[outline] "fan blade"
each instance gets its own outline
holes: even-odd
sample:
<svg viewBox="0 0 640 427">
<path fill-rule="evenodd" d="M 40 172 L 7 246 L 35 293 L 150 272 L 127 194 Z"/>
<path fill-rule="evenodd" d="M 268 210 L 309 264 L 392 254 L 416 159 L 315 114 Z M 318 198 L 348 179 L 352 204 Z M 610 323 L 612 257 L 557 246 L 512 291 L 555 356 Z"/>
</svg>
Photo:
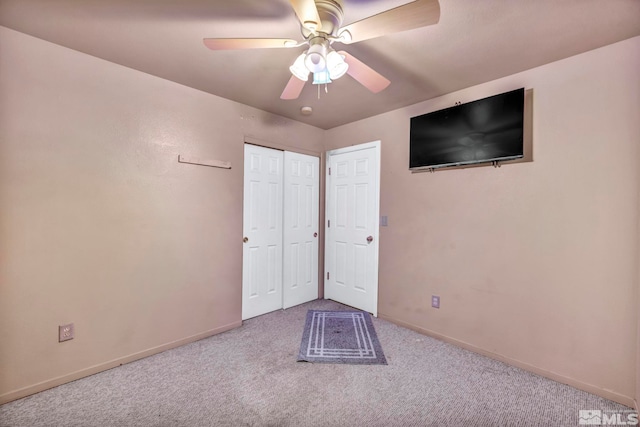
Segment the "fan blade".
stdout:
<svg viewBox="0 0 640 427">
<path fill-rule="evenodd" d="M 339 54 L 344 56 L 345 61 L 349 66 L 347 73 L 356 80 L 372 92 L 377 93 L 385 89 L 390 84 L 389 80 L 362 62 L 345 51 L 340 51 Z"/>
<path fill-rule="evenodd" d="M 314 0 L 289 0 L 302 26 L 313 32 L 315 32 L 321 29 L 321 20 Z"/>
<path fill-rule="evenodd" d="M 301 80 L 294 76 L 292 76 L 289 81 L 281 95 L 280 98 L 284 100 L 288 100 L 297 99 L 302 91 L 303 88 L 306 82 Z"/>
<path fill-rule="evenodd" d="M 294 47 L 298 45 L 297 41 L 290 39 L 278 39 L 256 38 L 205 38 L 203 41 L 206 47 L 212 50 L 224 50 L 243 49 L 266 48 L 277 48 Z"/>
<path fill-rule="evenodd" d="M 341 28 L 340 33 L 342 33 L 346 30 L 351 35 L 346 37 L 343 42 L 347 44 L 370 39 L 393 33 L 431 25 L 438 23 L 440 16 L 440 6 L 438 0 L 417 0 L 402 6 L 397 7 L 353 23 Z"/>
</svg>

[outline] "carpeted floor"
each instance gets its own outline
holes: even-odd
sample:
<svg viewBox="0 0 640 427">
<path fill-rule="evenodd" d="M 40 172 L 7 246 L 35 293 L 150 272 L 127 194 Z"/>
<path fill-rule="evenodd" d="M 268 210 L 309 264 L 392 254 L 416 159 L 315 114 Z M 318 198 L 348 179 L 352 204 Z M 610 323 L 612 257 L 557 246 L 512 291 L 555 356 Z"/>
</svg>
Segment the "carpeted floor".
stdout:
<svg viewBox="0 0 640 427">
<path fill-rule="evenodd" d="M 540 377 L 375 318 L 373 322 L 389 365 L 353 365 L 296 363 L 307 310 L 345 310 L 349 308 L 330 301 L 320 300 L 246 321 L 240 328 L 101 373 L 4 405 L 0 407 L 0 427 L 74 426 L 419 426 L 577 426 L 579 410 L 630 411 L 627 407 Z"/>
</svg>

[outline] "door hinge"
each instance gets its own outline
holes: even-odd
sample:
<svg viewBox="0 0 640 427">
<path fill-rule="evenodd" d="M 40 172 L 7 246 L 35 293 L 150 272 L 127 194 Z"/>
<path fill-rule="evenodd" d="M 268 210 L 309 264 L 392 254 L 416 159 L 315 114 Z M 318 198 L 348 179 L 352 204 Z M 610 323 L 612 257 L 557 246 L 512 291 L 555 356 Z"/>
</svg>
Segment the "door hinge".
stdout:
<svg viewBox="0 0 640 427">
<path fill-rule="evenodd" d="M 328 281 L 330 277 L 330 273 L 328 272 L 327 272 L 327 279 Z"/>
<path fill-rule="evenodd" d="M 330 228 L 330 220 L 328 220 L 328 228 Z"/>
<path fill-rule="evenodd" d="M 331 175 L 331 167 L 329 167 L 328 170 L 328 175 Z"/>
</svg>

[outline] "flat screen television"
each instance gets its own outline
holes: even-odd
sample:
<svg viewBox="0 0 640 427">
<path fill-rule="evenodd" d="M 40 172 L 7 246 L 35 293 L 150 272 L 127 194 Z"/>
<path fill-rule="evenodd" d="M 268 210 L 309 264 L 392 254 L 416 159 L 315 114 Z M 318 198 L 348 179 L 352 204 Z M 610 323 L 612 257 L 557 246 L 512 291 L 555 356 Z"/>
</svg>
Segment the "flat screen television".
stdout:
<svg viewBox="0 0 640 427">
<path fill-rule="evenodd" d="M 512 91 L 411 118 L 410 129 L 410 170 L 429 169 L 517 159 L 523 156 L 524 88 Z"/>
</svg>

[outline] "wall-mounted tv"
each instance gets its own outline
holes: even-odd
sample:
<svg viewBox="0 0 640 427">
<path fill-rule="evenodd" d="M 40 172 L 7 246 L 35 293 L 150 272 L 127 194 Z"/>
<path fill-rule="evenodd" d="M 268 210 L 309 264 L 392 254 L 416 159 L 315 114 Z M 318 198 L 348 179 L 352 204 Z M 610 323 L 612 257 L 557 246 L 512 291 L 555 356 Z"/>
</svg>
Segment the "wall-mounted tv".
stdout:
<svg viewBox="0 0 640 427">
<path fill-rule="evenodd" d="M 495 162 L 523 158 L 524 88 L 512 91 L 411 118 L 410 129 L 410 170 L 428 169 L 488 162 Z"/>
</svg>

